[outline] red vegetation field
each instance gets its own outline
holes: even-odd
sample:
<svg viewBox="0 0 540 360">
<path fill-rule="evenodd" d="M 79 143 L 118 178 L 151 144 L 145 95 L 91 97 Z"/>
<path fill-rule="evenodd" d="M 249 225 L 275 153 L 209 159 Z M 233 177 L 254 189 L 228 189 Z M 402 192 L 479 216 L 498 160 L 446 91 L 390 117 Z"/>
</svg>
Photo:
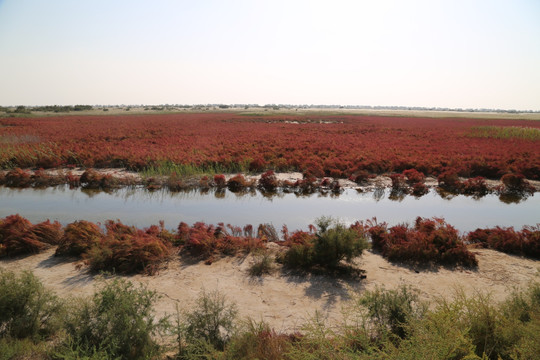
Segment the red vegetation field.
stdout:
<svg viewBox="0 0 540 360">
<path fill-rule="evenodd" d="M 362 177 L 367 173 L 401 172 L 410 169 L 415 169 L 427 175 L 437 175 L 450 171 L 465 177 L 499 178 L 506 173 L 519 173 L 530 179 L 540 179 L 540 147 L 537 140 L 520 138 L 493 138 L 477 137 L 474 129 L 480 126 L 540 128 L 540 122 L 518 120 L 444 119 L 364 116 L 352 115 L 264 116 L 223 113 L 116 116 L 71 116 L 40 118 L 18 118 L 0 119 L 0 168 L 39 167 L 47 168 L 74 165 L 89 167 L 125 167 L 137 170 L 168 161 L 201 169 L 214 169 L 218 172 L 264 171 L 270 169 L 281 171 L 299 170 L 313 176 Z"/>
</svg>

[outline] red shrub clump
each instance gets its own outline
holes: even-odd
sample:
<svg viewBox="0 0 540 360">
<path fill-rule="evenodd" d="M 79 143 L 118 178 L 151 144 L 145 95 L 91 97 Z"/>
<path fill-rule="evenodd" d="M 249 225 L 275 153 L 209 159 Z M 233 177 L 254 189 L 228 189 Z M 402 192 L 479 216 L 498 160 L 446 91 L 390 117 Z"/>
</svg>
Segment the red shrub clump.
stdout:
<svg viewBox="0 0 540 360">
<path fill-rule="evenodd" d="M 420 196 L 424 195 L 429 192 L 429 190 L 427 186 L 422 182 L 416 182 L 418 183 L 414 183 L 412 187 L 412 194 L 416 196 Z"/>
<path fill-rule="evenodd" d="M 462 188 L 462 184 L 463 185 L 456 172 L 451 171 L 447 171 L 442 173 L 437 177 L 439 187 L 440 187 L 446 190 L 454 191 L 458 191 Z"/>
<path fill-rule="evenodd" d="M 365 170 L 360 170 L 358 171 L 353 173 L 349 178 L 349 180 L 356 182 L 358 184 L 364 182 L 370 178 L 370 173 Z"/>
<path fill-rule="evenodd" d="M 49 246 L 45 243 L 40 241 L 32 231 L 32 224 L 26 219 L 17 214 L 8 216 L 0 221 L 0 257 L 5 256 L 12 256 L 31 253 L 37 253 Z"/>
<path fill-rule="evenodd" d="M 32 234 L 40 241 L 47 244 L 52 245 L 58 245 L 60 242 L 63 234 L 63 230 L 61 224 L 56 221 L 52 223 L 48 219 L 47 221 L 36 224 L 31 229 Z"/>
<path fill-rule="evenodd" d="M 184 248 L 193 255 L 211 261 L 214 256 L 220 254 L 231 255 L 236 253 L 241 250 L 250 251 L 256 248 L 264 246 L 261 239 L 248 236 L 237 236 L 243 231 L 240 227 L 238 232 L 232 227 L 235 232 L 233 235 L 229 234 L 226 228 L 222 223 L 217 226 L 212 225 L 208 225 L 202 222 L 197 222 L 191 228 L 188 224 L 181 222 L 178 227 L 178 231 L 177 236 L 179 243 L 184 244 Z"/>
<path fill-rule="evenodd" d="M 530 193 L 534 193 L 535 189 L 525 178 L 523 174 L 517 174 L 509 173 L 501 176 L 501 181 L 503 184 L 502 193 L 514 193 L 521 194 Z"/>
<path fill-rule="evenodd" d="M 48 220 L 39 224 L 33 225 L 26 219 L 18 215 L 12 215 L 0 220 L 0 257 L 5 256 L 13 256 L 33 253 L 37 253 L 53 245 L 58 244 L 62 235 L 62 226 L 57 222 L 52 223 Z"/>
<path fill-rule="evenodd" d="M 80 179 L 80 183 L 83 183 L 84 187 L 90 189 L 105 189 L 113 187 L 116 185 L 116 179 L 110 174 L 102 174 L 98 172 L 93 169 L 88 169 L 81 175 Z"/>
<path fill-rule="evenodd" d="M 423 183 L 425 179 L 425 175 L 421 172 L 420 172 L 415 169 L 410 169 L 403 171 L 403 175 L 407 178 L 407 182 L 411 184 L 418 183 Z"/>
<path fill-rule="evenodd" d="M 398 225 L 388 229 L 386 224 L 376 224 L 368 228 L 368 232 L 371 237 L 373 247 L 381 251 L 384 256 L 393 261 L 410 261 L 420 263 L 439 263 L 453 265 L 476 266 L 477 262 L 476 258 L 467 248 L 455 228 L 448 224 L 442 219 L 435 218 L 431 219 L 426 219 L 418 217 L 415 222 L 415 224 L 412 228 L 406 225 Z"/>
<path fill-rule="evenodd" d="M 171 243 L 163 240 L 160 234 L 163 230 L 160 231 L 158 227 L 151 227 L 145 230 L 138 229 L 134 227 L 127 226 L 118 221 L 107 221 L 106 226 L 106 234 L 85 253 L 83 257 L 93 271 L 98 271 L 105 270 L 120 273 L 129 273 L 144 272 L 150 274 L 154 274 L 158 269 L 160 264 L 171 255 Z"/>
<path fill-rule="evenodd" d="M 392 182 L 392 189 L 395 190 L 400 190 L 405 188 L 406 186 L 406 179 L 404 175 L 402 174 L 396 173 L 390 175 L 390 178 Z"/>
<path fill-rule="evenodd" d="M 229 179 L 227 183 L 229 190 L 233 191 L 233 192 L 242 190 L 246 187 L 250 186 L 250 184 L 245 178 L 242 174 L 238 174 Z"/>
<path fill-rule="evenodd" d="M 224 175 L 222 174 L 217 174 L 216 176 L 215 174 L 213 179 L 216 186 L 221 188 L 226 186 L 226 179 Z"/>
<path fill-rule="evenodd" d="M 61 239 L 58 247 L 56 251 L 56 255 L 79 256 L 88 251 L 92 247 L 98 244 L 104 235 L 99 226 L 91 222 L 81 220 L 67 225 L 64 230 L 64 233 Z"/>
<path fill-rule="evenodd" d="M 262 174 L 260 179 L 259 180 L 259 184 L 264 190 L 269 191 L 275 191 L 279 184 L 278 180 L 276 176 L 272 170 L 269 170 Z"/>
<path fill-rule="evenodd" d="M 469 195 L 475 195 L 482 196 L 488 193 L 489 189 L 484 178 L 482 177 L 474 177 L 476 178 L 471 178 L 464 181 L 461 186 L 463 193 Z"/>
<path fill-rule="evenodd" d="M 498 227 L 482 229 L 477 229 L 469 233 L 466 238 L 468 242 L 503 252 L 535 258 L 540 258 L 540 224 L 534 227 L 526 226 L 520 231 L 515 231 L 513 227 L 505 228 Z"/>
<path fill-rule="evenodd" d="M 9 171 L 5 176 L 4 181 L 5 185 L 12 187 L 22 187 L 22 188 L 31 186 L 33 182 L 31 173 L 25 170 L 18 168 Z"/>
</svg>

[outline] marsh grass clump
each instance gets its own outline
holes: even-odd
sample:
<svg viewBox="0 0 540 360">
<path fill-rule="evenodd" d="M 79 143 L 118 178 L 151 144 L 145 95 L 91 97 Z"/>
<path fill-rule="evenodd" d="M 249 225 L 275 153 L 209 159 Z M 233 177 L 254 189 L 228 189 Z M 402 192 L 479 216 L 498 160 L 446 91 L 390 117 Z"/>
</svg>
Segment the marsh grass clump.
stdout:
<svg viewBox="0 0 540 360">
<path fill-rule="evenodd" d="M 294 334 L 279 333 L 262 321 L 256 321 L 249 319 L 239 324 L 239 328 L 231 338 L 226 347 L 224 353 L 227 359 L 259 359 L 278 360 L 288 357 L 292 358 L 291 353 L 294 349 L 293 344 L 302 337 L 298 334 Z"/>
</svg>

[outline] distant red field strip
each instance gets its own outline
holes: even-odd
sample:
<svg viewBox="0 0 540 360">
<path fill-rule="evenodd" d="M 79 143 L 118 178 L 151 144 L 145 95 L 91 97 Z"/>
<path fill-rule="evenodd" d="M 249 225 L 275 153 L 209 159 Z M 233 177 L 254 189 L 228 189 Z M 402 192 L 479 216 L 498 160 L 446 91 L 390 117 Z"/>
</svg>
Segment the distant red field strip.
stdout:
<svg viewBox="0 0 540 360">
<path fill-rule="evenodd" d="M 300 171 L 317 176 L 348 177 L 360 171 L 373 173 L 396 172 L 414 168 L 426 174 L 436 175 L 449 170 L 468 177 L 477 176 L 497 178 L 508 172 L 523 173 L 528 179 L 540 179 L 540 148 L 539 141 L 515 138 L 499 139 L 472 136 L 475 127 L 483 126 L 540 128 L 540 123 L 520 120 L 444 119 L 342 115 L 328 116 L 249 116 L 225 113 L 118 116 L 70 116 L 39 118 L 18 118 L 0 119 L 0 167 L 59 167 L 69 165 L 80 165 L 88 167 L 124 167 L 138 169 L 168 161 L 203 168 L 261 171 L 268 169 L 280 171 Z"/>
</svg>

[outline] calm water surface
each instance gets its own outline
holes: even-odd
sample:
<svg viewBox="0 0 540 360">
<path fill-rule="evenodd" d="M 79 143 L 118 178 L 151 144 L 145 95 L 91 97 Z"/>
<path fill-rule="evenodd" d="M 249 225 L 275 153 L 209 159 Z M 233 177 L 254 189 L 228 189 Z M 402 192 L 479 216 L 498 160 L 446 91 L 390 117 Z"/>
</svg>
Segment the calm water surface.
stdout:
<svg viewBox="0 0 540 360">
<path fill-rule="evenodd" d="M 285 223 L 289 229 L 305 229 L 319 216 L 330 215 L 347 223 L 376 217 L 380 221 L 385 221 L 392 225 L 403 222 L 412 222 L 417 216 L 428 217 L 442 217 L 461 231 L 470 231 L 478 227 L 509 226 L 520 228 L 524 225 L 534 225 L 540 222 L 540 195 L 532 196 L 518 203 L 508 204 L 501 202 L 497 196 L 490 195 L 477 200 L 461 195 L 445 200 L 434 191 L 420 198 L 408 196 L 399 201 L 389 199 L 389 190 L 361 194 L 351 188 L 338 196 L 315 194 L 308 196 L 298 196 L 292 193 L 266 197 L 258 191 L 241 195 L 226 191 L 219 193 L 212 191 L 205 193 L 198 191 L 171 193 L 167 191 L 150 192 L 140 188 L 125 188 L 111 192 L 90 192 L 61 186 L 47 189 L 13 189 L 0 187 L 0 217 L 18 213 L 34 223 L 48 219 L 55 220 L 65 224 L 81 219 L 97 222 L 103 222 L 108 219 L 118 219 L 127 224 L 145 227 L 164 220 L 166 228 L 175 228 L 181 220 L 190 224 L 199 221 L 214 224 L 221 222 L 242 226 L 249 224 L 271 223 L 279 229 Z"/>
</svg>

